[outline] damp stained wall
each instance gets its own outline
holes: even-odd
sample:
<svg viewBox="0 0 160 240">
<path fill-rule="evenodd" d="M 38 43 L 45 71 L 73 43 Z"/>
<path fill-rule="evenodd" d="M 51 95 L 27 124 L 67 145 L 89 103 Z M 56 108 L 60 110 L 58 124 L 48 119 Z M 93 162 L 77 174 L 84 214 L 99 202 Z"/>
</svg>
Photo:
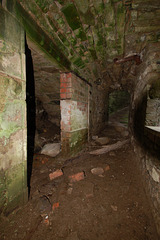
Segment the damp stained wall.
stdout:
<svg viewBox="0 0 160 240">
<path fill-rule="evenodd" d="M 25 90 L 26 86 L 25 75 L 25 50 L 24 45 L 25 39 L 24 30 L 14 17 L 0 6 L 0 14 L 1 18 L 0 25 L 0 197 L 0 212 L 8 213 L 18 206 L 26 202 L 28 193 L 27 186 L 27 167 L 26 150 L 26 113 Z"/>
</svg>

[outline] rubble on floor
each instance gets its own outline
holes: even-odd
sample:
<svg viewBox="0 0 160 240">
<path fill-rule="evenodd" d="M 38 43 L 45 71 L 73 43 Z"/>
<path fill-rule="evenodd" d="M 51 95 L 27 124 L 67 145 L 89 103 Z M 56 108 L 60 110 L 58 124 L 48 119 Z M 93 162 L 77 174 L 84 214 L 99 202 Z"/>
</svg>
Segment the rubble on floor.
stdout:
<svg viewBox="0 0 160 240">
<path fill-rule="evenodd" d="M 57 156 L 60 152 L 61 144 L 59 143 L 49 143 L 45 145 L 44 146 L 41 151 L 41 155 L 42 154 L 53 157 Z"/>
<path fill-rule="evenodd" d="M 124 145 L 130 142 L 130 141 L 128 138 L 127 140 L 119 141 L 117 143 L 105 146 L 103 146 L 103 148 L 95 150 L 90 152 L 90 154 L 95 155 L 103 154 L 108 152 L 111 151 L 116 150 L 120 148 Z"/>
<path fill-rule="evenodd" d="M 121 239 L 126 240 L 131 239 L 135 240 L 137 239 L 158 240 L 150 206 L 144 191 L 140 172 L 138 171 L 133 150 L 129 140 L 120 139 L 121 141 L 103 147 L 99 150 L 109 147 L 110 151 L 103 154 L 93 155 L 88 152 L 84 152 L 80 155 L 62 162 L 60 157 L 55 159 L 39 154 L 33 159 L 39 164 L 33 164 L 33 168 L 31 182 L 30 199 L 26 206 L 0 221 L 0 239 L 11 240 L 38 240 L 43 239 L 47 240 L 51 239 L 62 240 L 60 239 L 71 240 L 87 240 L 91 239 L 96 240 L 108 239 L 110 240 Z"/>
</svg>

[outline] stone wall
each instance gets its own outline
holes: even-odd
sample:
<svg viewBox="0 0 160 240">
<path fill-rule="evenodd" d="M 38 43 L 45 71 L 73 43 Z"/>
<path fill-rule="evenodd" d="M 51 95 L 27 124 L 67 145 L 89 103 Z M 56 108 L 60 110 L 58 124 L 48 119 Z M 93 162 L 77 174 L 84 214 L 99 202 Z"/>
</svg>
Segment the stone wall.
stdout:
<svg viewBox="0 0 160 240">
<path fill-rule="evenodd" d="M 137 156 L 137 161 L 141 170 L 141 172 L 143 176 L 143 181 L 146 191 L 147 196 L 150 201 L 150 203 L 152 211 L 155 221 L 157 229 L 158 234 L 160 235 L 160 168 L 159 159 L 155 154 L 155 156 L 149 151 L 141 147 L 140 148 L 139 142 L 136 142 L 135 140 L 131 143 L 133 143 L 135 152 Z"/>
<path fill-rule="evenodd" d="M 160 178 L 160 159 L 159 148 L 160 144 L 159 139 L 159 133 L 145 127 L 146 119 L 146 111 L 148 114 L 147 104 L 148 92 L 152 84 L 159 80 L 160 74 L 160 70 L 158 60 L 160 57 L 160 45 L 157 43 L 149 43 L 146 47 L 143 53 L 143 62 L 140 67 L 138 71 L 132 103 L 132 109 L 131 114 L 134 138 L 133 143 L 135 151 L 137 156 L 137 160 L 143 176 L 146 192 L 151 204 L 155 221 L 157 228 L 158 233 L 160 234 L 160 184 L 159 186 Z M 156 116 L 156 109 L 152 107 L 152 117 L 153 115 L 153 111 L 155 111 L 154 113 Z"/>
<path fill-rule="evenodd" d="M 160 127 L 158 127 L 146 126 L 144 130 L 144 138 L 145 144 L 150 151 L 153 152 L 153 156 L 156 153 L 160 156 L 159 150 L 160 146 Z"/>
<path fill-rule="evenodd" d="M 0 14 L 1 18 L 0 25 L 0 97 L 1 95 L 0 102 L 0 212 L 8 213 L 18 206 L 27 201 L 28 192 L 27 187 L 27 170 L 26 147 L 26 113 L 25 90 L 26 86 L 25 77 L 25 47 L 24 30 L 13 16 L 2 8 L 0 3 Z"/>
<path fill-rule="evenodd" d="M 34 79 L 30 79 L 35 82 L 35 97 L 37 100 L 37 116 L 39 113 L 38 111 L 42 111 L 42 106 L 44 110 L 48 115 L 50 121 L 58 126 L 60 126 L 60 75 L 59 71 L 55 68 L 52 62 L 47 57 L 47 55 L 42 52 L 40 48 L 38 48 L 28 37 L 27 39 L 27 43 L 31 51 L 32 61 L 33 61 Z M 39 105 L 38 104 L 38 100 L 42 103 L 40 107 L 40 109 L 38 109 Z"/>
<path fill-rule="evenodd" d="M 150 99 L 148 98 L 147 102 L 146 117 L 146 125 L 151 126 L 160 126 L 160 99 Z"/>
<path fill-rule="evenodd" d="M 148 88 L 149 88 L 148 91 L 147 108 L 146 111 L 146 125 L 151 126 L 160 126 L 160 82 L 158 77 L 156 82 L 155 79 L 152 81 L 151 82 Z"/>
<path fill-rule="evenodd" d="M 62 152 L 66 154 L 73 155 L 81 149 L 83 145 L 87 142 L 88 136 L 88 91 L 89 87 L 88 84 L 78 77 L 71 73 L 62 73 L 61 76 L 60 90 L 61 102 L 61 136 Z"/>
</svg>

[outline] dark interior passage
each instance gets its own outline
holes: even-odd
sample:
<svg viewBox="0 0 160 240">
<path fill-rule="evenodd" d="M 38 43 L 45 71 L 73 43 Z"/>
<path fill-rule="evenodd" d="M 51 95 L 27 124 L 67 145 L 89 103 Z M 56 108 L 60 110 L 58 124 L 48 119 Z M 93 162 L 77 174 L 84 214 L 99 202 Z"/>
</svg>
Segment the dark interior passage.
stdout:
<svg viewBox="0 0 160 240">
<path fill-rule="evenodd" d="M 35 85 L 33 67 L 33 63 L 30 49 L 28 47 L 27 42 L 25 47 L 26 55 L 26 94 L 27 114 L 27 180 L 29 191 L 30 193 L 30 180 L 32 172 L 32 168 L 34 152 L 35 142 L 36 121 L 36 111 L 35 92 Z"/>
<path fill-rule="evenodd" d="M 118 90 L 114 92 L 109 94 L 109 122 L 110 120 L 112 121 L 114 120 L 121 123 L 126 124 L 124 125 L 128 126 L 129 117 L 130 103 L 130 94 L 126 91 L 120 90 Z"/>
<path fill-rule="evenodd" d="M 26 47 L 26 92 L 27 114 L 27 165 L 28 181 L 29 193 L 30 191 L 30 181 L 31 177 L 34 154 L 40 154 L 44 147 L 48 144 L 58 143 L 60 146 L 60 75 L 47 58 L 41 56 L 41 52 L 37 52 L 34 48 L 33 43 L 29 40 L 27 40 Z M 27 42 L 31 48 L 28 47 Z"/>
</svg>

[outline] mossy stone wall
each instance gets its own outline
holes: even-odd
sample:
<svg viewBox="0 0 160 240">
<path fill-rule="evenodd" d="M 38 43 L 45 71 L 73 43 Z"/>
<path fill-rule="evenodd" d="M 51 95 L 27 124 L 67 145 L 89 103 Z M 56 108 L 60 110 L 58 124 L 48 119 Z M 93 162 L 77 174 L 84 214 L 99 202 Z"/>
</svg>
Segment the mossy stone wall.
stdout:
<svg viewBox="0 0 160 240">
<path fill-rule="evenodd" d="M 1 17 L 0 26 L 0 94 L 0 102 L 0 212 L 7 214 L 19 206 L 27 201 L 28 192 L 27 187 L 27 174 L 26 143 L 26 110 L 25 93 L 26 89 L 25 74 L 25 38 L 24 30 L 15 18 L 0 5 L 0 13 Z"/>
</svg>

